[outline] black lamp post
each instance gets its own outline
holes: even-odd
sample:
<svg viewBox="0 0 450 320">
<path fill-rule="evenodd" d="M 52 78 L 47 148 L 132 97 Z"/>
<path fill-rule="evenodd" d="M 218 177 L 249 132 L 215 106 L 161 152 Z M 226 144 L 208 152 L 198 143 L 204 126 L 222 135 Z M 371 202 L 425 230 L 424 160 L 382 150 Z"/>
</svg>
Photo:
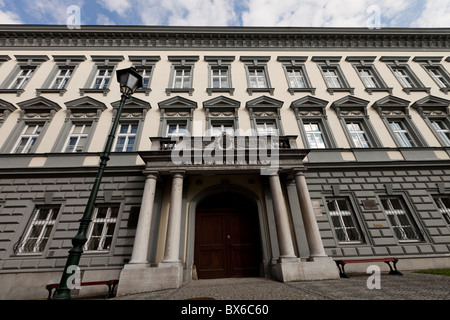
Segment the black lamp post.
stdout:
<svg viewBox="0 0 450 320">
<path fill-rule="evenodd" d="M 119 122 L 120 116 L 122 112 L 125 102 L 137 89 L 142 87 L 142 76 L 133 68 L 117 70 L 117 79 L 120 84 L 121 93 L 122 93 L 120 105 L 115 118 L 104 149 L 96 178 L 86 207 L 82 218 L 80 221 L 80 226 L 77 234 L 72 240 L 73 247 L 70 251 L 59 286 L 54 295 L 53 300 L 66 300 L 71 298 L 70 293 L 70 282 L 72 274 L 68 272 L 68 268 L 74 266 L 78 267 L 81 256 L 83 252 L 83 247 L 87 241 L 87 232 L 91 219 L 100 185 L 106 165 L 109 160 L 112 147 Z"/>
</svg>

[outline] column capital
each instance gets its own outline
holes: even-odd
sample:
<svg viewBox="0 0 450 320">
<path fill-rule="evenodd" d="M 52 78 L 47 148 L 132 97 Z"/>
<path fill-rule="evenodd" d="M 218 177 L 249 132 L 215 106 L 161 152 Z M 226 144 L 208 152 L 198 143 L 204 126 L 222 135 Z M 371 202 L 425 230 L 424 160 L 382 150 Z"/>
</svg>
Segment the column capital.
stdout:
<svg viewBox="0 0 450 320">
<path fill-rule="evenodd" d="M 170 171 L 170 174 L 175 178 L 176 176 L 184 178 L 188 175 L 187 174 L 185 170 L 172 170 L 174 171 Z"/>
<path fill-rule="evenodd" d="M 147 179 L 149 178 L 153 178 L 155 179 L 159 178 L 160 175 L 158 171 L 146 170 L 144 170 L 143 173 L 146 177 Z"/>
<path fill-rule="evenodd" d="M 297 168 L 293 168 L 291 171 L 294 176 L 304 176 L 306 172 L 306 168 L 302 167 L 295 167 Z"/>
</svg>

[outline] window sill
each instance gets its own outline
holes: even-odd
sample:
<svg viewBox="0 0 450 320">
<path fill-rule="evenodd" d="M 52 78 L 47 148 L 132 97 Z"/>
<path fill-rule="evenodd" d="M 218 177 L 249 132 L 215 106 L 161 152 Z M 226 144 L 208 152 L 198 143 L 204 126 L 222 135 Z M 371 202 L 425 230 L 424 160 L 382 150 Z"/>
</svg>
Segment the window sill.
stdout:
<svg viewBox="0 0 450 320">
<path fill-rule="evenodd" d="M 391 95 L 393 91 L 393 88 L 385 87 L 383 88 L 367 88 L 364 90 L 370 94 L 372 94 L 374 92 L 382 92 L 386 91 Z"/>
<path fill-rule="evenodd" d="M 288 91 L 292 94 L 290 95 L 294 95 L 295 92 L 309 92 L 313 95 L 315 95 L 316 88 L 289 88 Z"/>
<path fill-rule="evenodd" d="M 428 93 L 429 95 L 430 93 L 431 88 L 429 87 L 418 87 L 416 88 L 403 88 L 403 91 L 407 93 L 408 94 L 410 94 L 410 92 L 417 92 L 424 91 Z"/>
<path fill-rule="evenodd" d="M 146 88 L 144 89 L 137 89 L 135 93 L 145 93 L 146 96 L 150 96 L 149 95 L 152 90 L 150 88 Z"/>
<path fill-rule="evenodd" d="M 44 93 L 53 94 L 58 94 L 58 92 L 60 96 L 62 96 L 68 91 L 65 89 L 36 89 L 37 95 L 39 96 Z"/>
<path fill-rule="evenodd" d="M 354 93 L 354 88 L 328 88 L 327 90 L 332 96 L 334 93 L 335 92 L 351 92 L 349 93 L 353 95 Z"/>
<path fill-rule="evenodd" d="M 247 91 L 250 96 L 255 92 L 269 92 L 271 96 L 272 95 L 274 94 L 274 90 L 276 89 L 272 88 L 248 88 Z"/>
<path fill-rule="evenodd" d="M 189 94 L 191 97 L 194 91 L 194 88 L 166 88 L 166 92 L 167 96 L 170 96 L 171 93 L 189 93 Z"/>
<path fill-rule="evenodd" d="M 24 89 L 0 89 L 0 94 L 17 94 L 18 97 L 21 96 L 21 95 L 24 91 Z"/>
<path fill-rule="evenodd" d="M 210 95 L 215 92 L 221 92 L 219 93 L 228 92 L 232 97 L 236 88 L 207 88 L 206 90 L 208 94 L 209 95 Z"/>
<path fill-rule="evenodd" d="M 448 94 L 448 92 L 450 89 L 450 87 L 446 87 L 444 88 L 440 88 L 440 91 L 445 92 L 443 93 Z"/>
<path fill-rule="evenodd" d="M 80 90 L 80 95 L 83 96 L 87 93 L 101 93 L 105 96 L 107 96 L 107 94 L 111 91 L 108 89 L 97 89 L 87 88 L 83 88 L 81 89 Z"/>
</svg>

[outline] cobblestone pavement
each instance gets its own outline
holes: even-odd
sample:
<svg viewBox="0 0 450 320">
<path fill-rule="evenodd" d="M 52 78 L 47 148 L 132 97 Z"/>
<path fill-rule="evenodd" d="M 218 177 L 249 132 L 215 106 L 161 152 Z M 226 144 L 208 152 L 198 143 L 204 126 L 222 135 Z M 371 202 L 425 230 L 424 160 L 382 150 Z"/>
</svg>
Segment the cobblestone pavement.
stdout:
<svg viewBox="0 0 450 320">
<path fill-rule="evenodd" d="M 226 279 L 204 280 L 195 280 L 177 289 L 119 297 L 114 300 L 450 300 L 450 276 L 422 274 L 407 272 L 403 272 L 403 276 L 390 275 L 381 273 L 381 289 L 368 289 L 367 282 L 369 275 L 362 274 L 352 275 L 347 279 L 283 283 L 263 278 Z"/>
</svg>

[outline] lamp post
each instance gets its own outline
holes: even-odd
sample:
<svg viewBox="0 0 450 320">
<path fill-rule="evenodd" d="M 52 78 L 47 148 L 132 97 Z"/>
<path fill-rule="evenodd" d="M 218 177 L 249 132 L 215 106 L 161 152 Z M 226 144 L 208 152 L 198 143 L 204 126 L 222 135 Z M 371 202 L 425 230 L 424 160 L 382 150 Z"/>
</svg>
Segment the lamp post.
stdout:
<svg viewBox="0 0 450 320">
<path fill-rule="evenodd" d="M 53 300 L 66 300 L 71 298 L 70 293 L 70 287 L 72 283 L 73 273 L 77 268 L 83 251 L 83 247 L 87 241 L 87 232 L 91 219 L 100 185 L 106 165 L 109 160 L 112 147 L 119 122 L 120 116 L 126 100 L 138 89 L 142 87 L 142 76 L 133 68 L 129 68 L 117 71 L 117 79 L 120 84 L 121 94 L 122 92 L 121 101 L 106 143 L 99 166 L 96 178 L 91 191 L 90 196 L 83 215 L 77 235 L 72 240 L 72 248 L 69 253 L 62 277 L 59 286 L 54 295 Z"/>
</svg>

